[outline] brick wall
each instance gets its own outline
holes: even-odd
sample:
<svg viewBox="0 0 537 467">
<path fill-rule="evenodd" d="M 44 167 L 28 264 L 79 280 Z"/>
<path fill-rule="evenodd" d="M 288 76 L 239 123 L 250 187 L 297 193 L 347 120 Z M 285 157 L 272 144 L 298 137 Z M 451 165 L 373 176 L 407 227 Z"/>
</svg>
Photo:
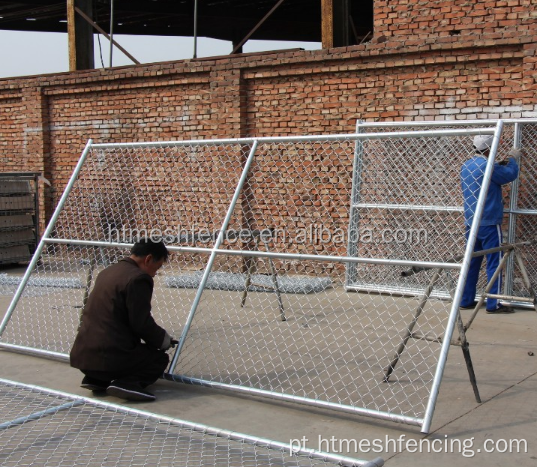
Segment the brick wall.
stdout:
<svg viewBox="0 0 537 467">
<path fill-rule="evenodd" d="M 537 19 L 537 1 L 531 0 L 400 0 L 396 2 L 389 0 L 375 1 L 374 29 L 377 40 L 383 40 L 395 39 L 409 43 L 423 43 L 432 44 L 445 41 L 449 42 L 449 36 L 457 36 L 460 41 L 472 41 L 477 37 L 488 36 L 487 39 L 501 39 L 512 38 L 522 35 L 531 35 L 535 33 L 535 23 Z"/>
<path fill-rule="evenodd" d="M 33 165 L 31 161 L 26 160 L 26 155 L 24 150 L 25 118 L 22 110 L 21 97 L 20 93 L 8 91 L 0 94 L 0 126 L 1 130 L 0 147 L 0 162 L 3 172 L 7 172 L 19 170 L 23 167 L 25 171 L 27 167 Z M 40 159 L 36 157 L 36 162 Z"/>
<path fill-rule="evenodd" d="M 157 64 L 0 80 L 0 156 L 3 171 L 41 170 L 53 185 L 46 189 L 46 212 L 49 217 L 88 139 L 98 142 L 143 141 L 353 132 L 356 120 L 414 120 L 537 117 L 536 0 L 472 1 L 390 1 L 375 2 L 375 35 L 372 42 L 353 47 L 314 51 L 290 51 L 172 62 Z"/>
</svg>

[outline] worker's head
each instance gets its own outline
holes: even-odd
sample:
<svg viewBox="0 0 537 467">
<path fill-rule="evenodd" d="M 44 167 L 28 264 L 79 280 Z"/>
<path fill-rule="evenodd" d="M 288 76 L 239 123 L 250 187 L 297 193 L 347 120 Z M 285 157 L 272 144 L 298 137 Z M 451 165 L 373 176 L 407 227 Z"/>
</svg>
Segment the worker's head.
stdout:
<svg viewBox="0 0 537 467">
<path fill-rule="evenodd" d="M 484 155 L 488 155 L 492 146 L 493 140 L 493 135 L 476 135 L 473 140 L 473 144 L 476 151 Z"/>
<path fill-rule="evenodd" d="M 162 239 L 142 238 L 135 243 L 131 249 L 131 257 L 138 265 L 141 269 L 152 277 L 154 277 L 160 268 L 168 258 L 169 253 Z"/>
</svg>

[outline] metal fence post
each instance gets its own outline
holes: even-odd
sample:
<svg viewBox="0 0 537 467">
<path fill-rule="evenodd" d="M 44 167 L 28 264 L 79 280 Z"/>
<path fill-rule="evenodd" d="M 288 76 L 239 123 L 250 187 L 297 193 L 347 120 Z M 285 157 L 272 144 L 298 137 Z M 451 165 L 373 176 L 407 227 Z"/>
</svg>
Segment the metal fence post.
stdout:
<svg viewBox="0 0 537 467">
<path fill-rule="evenodd" d="M 520 183 L 520 176 L 512 182 L 511 187 L 510 200 L 508 218 L 508 226 L 507 243 L 517 243 L 516 233 L 517 217 L 516 211 L 518 206 L 518 195 Z M 513 295 L 514 267 L 515 264 L 513 255 L 508 260 L 506 268 L 504 290 L 506 295 Z M 513 148 L 519 148 L 521 144 L 521 125 L 518 123 L 514 123 L 514 135 Z M 521 159 L 516 161 L 520 167 L 524 161 Z"/>
<path fill-rule="evenodd" d="M 209 276 L 218 250 L 224 239 L 231 217 L 248 176 L 249 171 L 254 158 L 258 143 L 256 139 L 252 145 L 249 156 L 246 161 L 238 184 L 228 210 L 217 238 L 214 244 L 195 297 L 188 317 L 180 338 L 172 360 L 169 367 L 169 373 L 173 373 L 182 349 L 185 343 L 186 338 Z"/>
<path fill-rule="evenodd" d="M 46 242 L 54 228 L 57 220 L 82 167 L 83 166 L 92 144 L 91 138 L 87 143 L 77 164 L 71 177 L 48 225 L 38 245 L 30 263 L 4 316 L 0 326 L 0 339 L 6 327 L 28 281 L 39 259 Z"/>
<path fill-rule="evenodd" d="M 503 121 L 499 119 L 495 132 L 492 147 L 488 159 L 469 235 L 456 289 L 454 295 L 449 318 L 444 335 L 442 346 L 434 379 L 421 430 L 424 434 L 429 432 L 442 378 L 444 372 L 453 333 L 459 313 L 459 307 L 467 277 L 481 218 L 484 210 L 485 201 L 489 187 L 503 127 Z"/>
<path fill-rule="evenodd" d="M 360 224 L 359 226 L 360 214 L 359 209 L 357 206 L 360 200 L 360 195 L 362 172 L 363 143 L 362 140 L 356 140 L 355 145 L 353 168 L 351 196 L 351 202 L 349 219 L 348 238 L 348 255 L 353 257 L 358 255 L 359 250 Z M 356 282 L 357 266 L 354 262 L 347 265 L 346 278 L 346 286 L 351 285 Z M 361 133 L 360 125 L 363 122 L 359 119 L 356 124 L 356 133 Z"/>
</svg>

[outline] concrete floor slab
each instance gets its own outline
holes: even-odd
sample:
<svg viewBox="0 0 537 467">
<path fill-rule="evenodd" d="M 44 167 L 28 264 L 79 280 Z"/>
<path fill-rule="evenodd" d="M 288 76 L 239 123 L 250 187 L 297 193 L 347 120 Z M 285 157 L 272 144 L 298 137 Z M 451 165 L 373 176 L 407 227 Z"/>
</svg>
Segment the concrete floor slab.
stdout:
<svg viewBox="0 0 537 467">
<path fill-rule="evenodd" d="M 536 406 L 533 402 L 537 387 L 537 356 L 530 354 L 537 354 L 537 314 L 532 310 L 520 309 L 513 315 L 490 316 L 480 311 L 468 334 L 470 348 L 482 401 L 481 405 L 475 402 L 460 348 L 452 345 L 430 434 L 425 437 L 416 427 L 285 402 L 161 380 L 151 387 L 158 399 L 152 403 L 127 403 L 111 397 L 103 396 L 108 400 L 170 416 L 288 443 L 292 440 L 307 440 L 304 446 L 363 459 L 384 458 L 388 467 L 422 466 L 510 465 L 537 466 L 537 420 Z M 0 355 L 0 377 L 86 396 L 92 394 L 80 387 L 81 373 L 64 363 L 1 350 Z M 520 442 L 519 452 L 499 452 L 507 447 L 504 442 L 512 443 Z M 0 301 L 0 315 L 7 307 L 11 297 L 1 296 Z M 423 452 L 413 452 L 421 441 Z M 469 312 L 464 312 L 463 318 L 469 317 Z M 495 447 L 495 452 L 484 452 Z"/>
</svg>

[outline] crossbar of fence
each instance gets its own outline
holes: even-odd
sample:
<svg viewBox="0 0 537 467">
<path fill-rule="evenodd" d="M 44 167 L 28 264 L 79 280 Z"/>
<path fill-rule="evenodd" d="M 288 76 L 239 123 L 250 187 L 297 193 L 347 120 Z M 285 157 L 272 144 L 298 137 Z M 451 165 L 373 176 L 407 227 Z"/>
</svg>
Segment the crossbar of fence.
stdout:
<svg viewBox="0 0 537 467">
<path fill-rule="evenodd" d="M 407 128 L 418 127 L 416 128 L 424 127 L 428 128 L 433 127 L 460 126 L 497 125 L 498 119 L 475 119 L 473 120 L 437 120 L 433 121 L 429 120 L 417 121 L 402 121 L 380 122 L 373 122 L 359 121 L 358 124 L 361 128 L 387 128 L 400 127 Z M 503 125 L 512 124 L 530 124 L 537 123 L 537 118 L 502 118 Z"/>
<path fill-rule="evenodd" d="M 179 374 L 166 373 L 164 377 L 169 380 L 194 385 L 218 389 L 224 389 L 243 394 L 262 396 L 277 400 L 297 403 L 302 405 L 306 405 L 345 412 L 383 420 L 402 423 L 415 426 L 420 426 L 424 423 L 422 418 L 408 416 L 364 408 L 333 403 L 321 400 L 314 400 L 304 397 L 272 391 L 255 388 L 217 382 L 184 376 Z"/>
<path fill-rule="evenodd" d="M 108 149 L 162 147 L 172 147 L 197 146 L 210 144 L 213 145 L 244 145 L 270 143 L 288 143 L 325 141 L 330 142 L 346 140 L 351 141 L 381 139 L 408 138 L 412 139 L 425 137 L 448 136 L 466 136 L 490 134 L 494 134 L 495 129 L 492 125 L 491 127 L 474 129 L 461 129 L 432 131 L 406 131 L 362 134 L 358 133 L 327 135 L 318 135 L 274 137 L 237 138 L 225 139 L 192 140 L 149 142 L 115 143 L 100 143 L 92 144 L 92 148 L 97 149 Z"/>
<path fill-rule="evenodd" d="M 184 253 L 193 253 L 209 255 L 212 253 L 234 256 L 267 258 L 297 260 L 342 263 L 356 263 L 397 266 L 414 266 L 421 267 L 425 269 L 433 269 L 439 267 L 449 269 L 460 269 L 461 265 L 453 262 L 411 261 L 404 260 L 371 258 L 361 257 L 338 256 L 284 253 L 249 250 L 236 250 L 220 249 L 216 247 L 207 248 L 193 247 L 187 247 L 167 245 L 167 249 L 171 252 Z M 90 246 L 106 248 L 113 248 L 130 249 L 135 243 L 124 243 L 62 239 L 54 238 L 44 240 L 44 242 L 50 244 L 60 244 L 78 246 Z"/>
<path fill-rule="evenodd" d="M 56 352 L 48 350 L 40 349 L 33 347 L 19 345 L 2 342 L 0 342 L 0 348 L 11 351 L 17 353 L 34 356 L 45 358 L 62 362 L 69 363 L 69 355 L 65 353 Z"/>
<path fill-rule="evenodd" d="M 52 407 L 41 411 L 38 411 L 26 416 L 17 418 L 7 422 L 0 423 L 0 430 L 3 430 L 22 425 L 26 423 L 40 419 L 47 416 L 53 415 L 58 412 L 62 410 L 66 410 L 79 405 L 84 404 L 82 400 L 77 399 L 71 402 L 66 403 L 61 405 Z"/>
</svg>

